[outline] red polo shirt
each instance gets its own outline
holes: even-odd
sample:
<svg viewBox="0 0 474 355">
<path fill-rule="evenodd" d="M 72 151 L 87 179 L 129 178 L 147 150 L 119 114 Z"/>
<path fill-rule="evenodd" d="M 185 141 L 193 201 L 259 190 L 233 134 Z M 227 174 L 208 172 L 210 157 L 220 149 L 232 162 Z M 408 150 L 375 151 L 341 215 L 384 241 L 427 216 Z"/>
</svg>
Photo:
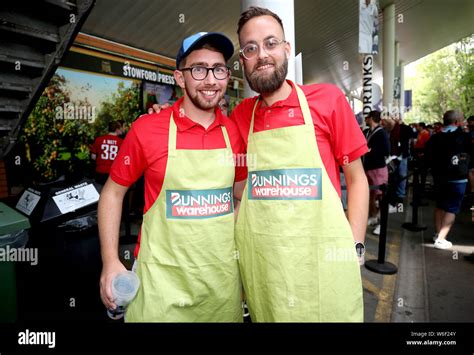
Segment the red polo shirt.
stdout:
<svg viewBox="0 0 474 355">
<path fill-rule="evenodd" d="M 177 127 L 177 149 L 187 149 L 204 150 L 224 148 L 226 143 L 220 127 L 224 126 L 228 133 L 232 148 L 233 154 L 245 154 L 245 147 L 235 123 L 221 113 L 220 109 L 216 109 L 216 119 L 207 129 L 185 116 L 180 117 L 179 108 L 183 97 L 171 107 L 162 111 L 158 114 L 149 114 L 140 116 L 132 125 L 111 168 L 110 176 L 114 182 L 124 186 L 131 186 L 143 173 L 145 178 L 144 192 L 145 198 L 144 214 L 154 204 L 161 190 L 165 174 L 168 156 L 168 140 L 170 117 L 172 111 Z M 245 180 L 247 176 L 247 170 L 245 166 L 235 166 L 235 181 Z"/>
<path fill-rule="evenodd" d="M 368 150 L 365 138 L 361 131 L 354 114 L 341 90 L 332 84 L 316 84 L 300 86 L 307 99 L 314 125 L 317 144 L 324 166 L 335 189 L 341 195 L 339 167 L 357 159 L 365 154 Z M 291 94 L 284 100 L 276 102 L 271 107 L 262 107 L 262 100 L 255 111 L 254 132 L 304 124 L 304 120 L 294 85 L 291 81 L 287 81 L 293 88 Z M 246 146 L 248 139 L 252 112 L 257 96 L 246 99 L 234 109 L 231 115 L 231 119 L 235 120 Z"/>
</svg>

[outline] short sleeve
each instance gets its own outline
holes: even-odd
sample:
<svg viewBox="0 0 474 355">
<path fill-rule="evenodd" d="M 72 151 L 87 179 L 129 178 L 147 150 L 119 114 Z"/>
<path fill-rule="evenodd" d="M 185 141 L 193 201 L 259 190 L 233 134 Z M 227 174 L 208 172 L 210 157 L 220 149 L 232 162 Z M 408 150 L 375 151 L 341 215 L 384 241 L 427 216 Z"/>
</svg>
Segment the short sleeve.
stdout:
<svg viewBox="0 0 474 355">
<path fill-rule="evenodd" d="M 360 128 L 352 110 L 344 95 L 340 92 L 335 102 L 335 104 L 331 119 L 332 148 L 336 159 L 339 165 L 345 165 L 359 158 L 368 151 L 366 140 Z"/>
<path fill-rule="evenodd" d="M 133 124 L 120 147 L 118 154 L 112 165 L 110 172 L 110 176 L 114 182 L 124 186 L 131 186 L 134 182 L 138 180 L 143 173 L 147 165 L 146 158 L 144 154 L 143 149 L 137 136 L 137 134 Z"/>
</svg>

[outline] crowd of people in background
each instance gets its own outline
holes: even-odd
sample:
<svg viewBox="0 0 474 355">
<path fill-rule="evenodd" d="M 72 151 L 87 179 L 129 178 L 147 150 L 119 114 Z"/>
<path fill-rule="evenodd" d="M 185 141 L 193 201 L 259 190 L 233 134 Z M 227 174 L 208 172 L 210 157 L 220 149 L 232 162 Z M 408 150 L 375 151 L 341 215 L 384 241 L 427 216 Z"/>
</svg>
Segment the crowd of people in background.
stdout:
<svg viewBox="0 0 474 355">
<path fill-rule="evenodd" d="M 433 176 L 433 191 L 436 203 L 434 217 L 435 233 L 433 237 L 434 247 L 438 249 L 448 249 L 452 247 L 452 243 L 447 238 L 456 216 L 460 212 L 463 199 L 467 194 L 472 199 L 474 188 L 473 149 L 474 145 L 474 116 L 470 116 L 466 121 L 462 111 L 449 110 L 443 115 L 442 120 L 428 125 L 423 122 L 407 125 L 397 115 L 383 117 L 380 112 L 374 111 L 370 112 L 365 121 L 367 126 L 364 131 L 369 149 L 363 160 L 368 181 L 371 186 L 368 226 L 373 228 L 372 234 L 380 235 L 380 212 L 378 208 L 382 194 L 377 186 L 386 185 L 389 196 L 389 213 L 401 212 L 404 208 L 398 208 L 407 196 L 408 165 L 409 159 L 418 170 L 420 178 L 419 183 L 420 193 L 424 191 L 428 173 Z"/>
</svg>

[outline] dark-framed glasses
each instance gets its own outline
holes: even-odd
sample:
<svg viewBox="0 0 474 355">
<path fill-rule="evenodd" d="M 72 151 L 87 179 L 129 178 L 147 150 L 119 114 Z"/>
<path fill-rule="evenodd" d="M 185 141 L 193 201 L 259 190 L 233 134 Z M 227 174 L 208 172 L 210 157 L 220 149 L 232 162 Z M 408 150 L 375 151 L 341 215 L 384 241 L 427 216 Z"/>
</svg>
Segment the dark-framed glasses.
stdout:
<svg viewBox="0 0 474 355">
<path fill-rule="evenodd" d="M 239 52 L 245 59 L 249 60 L 254 58 L 258 55 L 260 46 L 255 43 L 249 43 L 242 48 Z M 266 53 L 269 54 L 273 53 L 280 44 L 284 43 L 288 43 L 284 40 L 282 40 L 273 37 L 266 39 L 262 42 L 263 46 L 262 46 Z"/>
<path fill-rule="evenodd" d="M 208 67 L 200 66 L 191 67 L 179 69 L 181 71 L 190 71 L 193 79 L 200 81 L 205 79 L 208 75 L 209 71 L 212 71 L 213 74 L 216 80 L 223 80 L 228 78 L 230 74 L 229 68 L 225 66 Z"/>
</svg>

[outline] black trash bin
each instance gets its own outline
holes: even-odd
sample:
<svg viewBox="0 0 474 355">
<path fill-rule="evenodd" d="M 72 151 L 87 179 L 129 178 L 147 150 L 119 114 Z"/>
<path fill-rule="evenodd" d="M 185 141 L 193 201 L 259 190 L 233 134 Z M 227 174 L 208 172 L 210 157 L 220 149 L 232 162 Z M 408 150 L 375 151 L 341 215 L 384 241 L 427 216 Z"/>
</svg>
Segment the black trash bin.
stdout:
<svg viewBox="0 0 474 355">
<path fill-rule="evenodd" d="M 100 252 L 100 246 L 98 234 L 97 211 L 93 210 L 57 225 L 57 240 L 59 248 L 63 252 L 62 257 L 62 264 L 67 274 L 65 272 L 63 295 L 65 307 L 63 308 L 66 318 L 71 319 L 106 319 L 105 314 L 105 309 L 101 302 L 100 297 L 99 281 L 102 266 Z"/>
<path fill-rule="evenodd" d="M 89 179 L 84 179 L 74 184 L 68 184 L 63 180 L 40 186 L 36 186 L 30 190 L 35 191 L 41 196 L 30 216 L 32 227 L 30 238 L 30 247 L 37 248 L 39 262 L 37 267 L 24 267 L 23 272 L 24 280 L 22 294 L 22 318 L 26 320 L 42 320 L 46 319 L 75 320 L 106 319 L 104 308 L 100 300 L 99 289 L 99 280 L 101 269 L 101 263 L 97 221 L 97 207 L 101 186 Z"/>
</svg>

